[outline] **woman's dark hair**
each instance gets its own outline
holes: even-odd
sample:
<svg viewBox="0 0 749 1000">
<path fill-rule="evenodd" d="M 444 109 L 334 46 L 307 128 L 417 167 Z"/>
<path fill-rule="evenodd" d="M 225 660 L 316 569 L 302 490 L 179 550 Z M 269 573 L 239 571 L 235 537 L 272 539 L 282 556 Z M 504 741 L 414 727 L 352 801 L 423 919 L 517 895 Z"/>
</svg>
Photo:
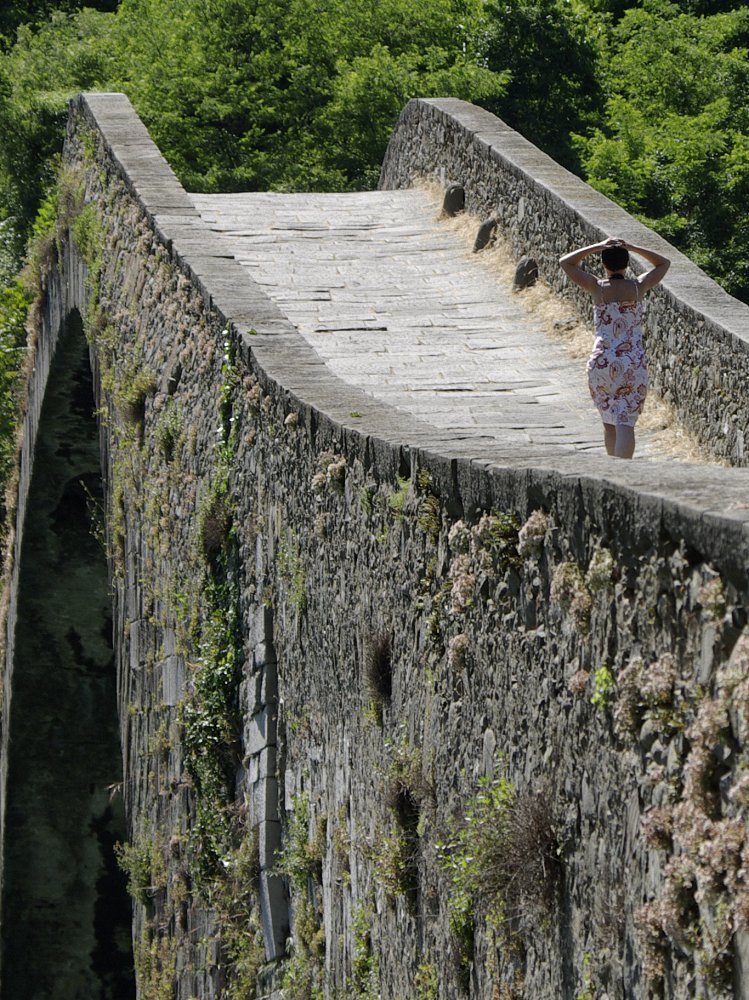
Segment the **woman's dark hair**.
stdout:
<svg viewBox="0 0 749 1000">
<path fill-rule="evenodd" d="M 628 250 L 621 246 L 612 246 L 604 249 L 601 253 L 601 258 L 604 265 L 608 270 L 616 272 L 624 270 L 629 265 L 629 254 Z"/>
</svg>

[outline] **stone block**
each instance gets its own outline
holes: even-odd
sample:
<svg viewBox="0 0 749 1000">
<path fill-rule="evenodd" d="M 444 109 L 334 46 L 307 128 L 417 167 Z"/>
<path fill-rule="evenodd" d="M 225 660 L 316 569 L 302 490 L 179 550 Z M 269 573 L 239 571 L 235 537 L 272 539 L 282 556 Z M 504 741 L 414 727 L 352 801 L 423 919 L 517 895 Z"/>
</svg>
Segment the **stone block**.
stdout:
<svg viewBox="0 0 749 1000">
<path fill-rule="evenodd" d="M 276 778 L 264 778 L 259 780 L 250 787 L 250 821 L 253 826 L 271 821 L 278 822 L 278 783 Z"/>
<path fill-rule="evenodd" d="M 260 877 L 260 885 L 259 890 L 262 928 L 267 960 L 271 961 L 281 958 L 285 955 L 285 948 L 290 926 L 288 900 L 283 879 L 279 877 L 263 872 Z"/>
<path fill-rule="evenodd" d="M 272 705 L 276 703 L 278 696 L 278 678 L 277 665 L 274 654 L 267 659 L 261 680 L 260 697 L 260 703 L 264 705 Z"/>
<path fill-rule="evenodd" d="M 174 707 L 181 701 L 185 690 L 185 665 L 182 657 L 175 655 L 170 655 L 162 664 L 162 670 L 163 700 L 165 704 Z"/>
<path fill-rule="evenodd" d="M 248 783 L 251 785 L 263 778 L 272 777 L 276 777 L 277 757 L 276 747 L 269 746 L 249 758 L 245 762 Z"/>
<path fill-rule="evenodd" d="M 268 821 L 257 825 L 258 837 L 258 853 L 261 870 L 273 869 L 278 860 L 277 855 L 281 842 L 281 827 L 280 822 Z"/>
<path fill-rule="evenodd" d="M 277 719 L 275 707 L 266 707 L 252 716 L 245 728 L 244 737 L 244 750 L 246 755 L 252 756 L 259 753 L 268 746 L 276 744 L 277 724 Z"/>
</svg>

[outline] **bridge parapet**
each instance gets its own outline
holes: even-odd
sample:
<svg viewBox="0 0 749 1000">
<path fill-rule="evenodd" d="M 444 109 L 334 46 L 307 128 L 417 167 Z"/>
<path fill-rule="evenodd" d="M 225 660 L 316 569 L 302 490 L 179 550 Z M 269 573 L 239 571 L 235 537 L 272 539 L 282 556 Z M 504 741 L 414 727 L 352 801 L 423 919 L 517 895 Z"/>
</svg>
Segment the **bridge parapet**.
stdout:
<svg viewBox="0 0 749 1000">
<path fill-rule="evenodd" d="M 746 996 L 747 942 L 724 922 L 741 916 L 746 887 L 737 874 L 746 845 L 742 769 L 748 760 L 749 544 L 746 470 L 619 462 L 547 448 L 530 452 L 450 435 L 386 407 L 338 380 L 204 225 L 123 95 L 84 95 L 72 107 L 65 161 L 84 186 L 90 241 L 74 223 L 47 286 L 55 305 L 41 335 L 50 351 L 66 310 L 85 315 L 100 391 L 127 803 L 134 845 L 153 844 L 155 876 L 136 908 L 142 994 L 174 981 L 177 998 L 216 997 L 283 951 L 285 904 L 271 865 L 281 824 L 286 830 L 294 933 L 306 932 L 289 967 L 342 993 L 365 990 L 354 967 L 369 946 L 386 995 L 417 995 L 416 978 L 435 975 L 441 996 L 456 998 L 468 980 L 476 997 L 506 992 L 524 975 L 527 995 L 562 997 L 599 986 L 613 998 L 638 994 L 645 973 L 674 1000 L 686 998 L 701 958 L 683 948 L 687 933 L 727 932 L 705 957 Z M 484 778 L 502 769 L 525 804 L 538 795 L 551 817 L 564 873 L 547 913 L 543 887 L 530 885 L 512 929 L 526 949 L 508 949 L 479 895 L 475 934 L 456 953 L 451 930 L 459 890 L 434 854 Z M 252 927 L 259 908 L 246 892 L 257 849 L 266 950 L 258 959 Z M 720 856 L 725 888 L 696 900 L 693 892 L 715 874 L 704 858 Z M 200 786 L 235 805 L 214 827 Z M 675 928 L 665 906 L 681 888 L 687 862 L 692 880 Z M 223 707 L 203 682 L 224 673 L 233 662 Z M 683 777 L 698 768 L 710 791 L 706 798 Z M 644 836 L 640 822 L 655 808 L 662 826 Z M 397 810 L 402 781 L 410 781 L 408 816 Z"/>
<path fill-rule="evenodd" d="M 662 286 L 648 297 L 646 321 L 648 364 L 652 382 L 677 411 L 679 418 L 721 458 L 735 465 L 749 465 L 749 307 L 733 298 L 672 245 L 557 163 L 492 114 L 457 99 L 414 99 L 406 106 L 395 129 L 384 160 L 380 188 L 408 187 L 419 177 L 437 178 L 442 184 L 459 183 L 466 189 L 466 209 L 484 218 L 495 216 L 518 257 L 527 254 L 538 260 L 542 276 L 557 292 L 573 300 L 580 315 L 590 317 L 590 299 L 566 280 L 558 265 L 558 258 L 573 247 L 619 235 L 640 246 L 649 246 L 671 258 L 672 266 Z"/>
</svg>

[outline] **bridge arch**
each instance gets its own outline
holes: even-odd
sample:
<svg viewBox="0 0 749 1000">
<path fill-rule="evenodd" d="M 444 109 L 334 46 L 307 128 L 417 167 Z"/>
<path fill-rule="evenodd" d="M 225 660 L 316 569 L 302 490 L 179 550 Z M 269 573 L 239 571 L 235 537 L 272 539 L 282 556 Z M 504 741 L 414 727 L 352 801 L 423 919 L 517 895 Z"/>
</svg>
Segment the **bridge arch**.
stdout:
<svg viewBox="0 0 749 1000">
<path fill-rule="evenodd" d="M 98 238 L 85 256 L 72 235 L 48 281 L 44 309 L 85 315 L 99 382 L 126 799 L 133 845 L 147 861 L 149 882 L 136 885 L 135 931 L 142 990 L 167 985 L 180 997 L 217 996 L 247 976 L 269 994 L 299 962 L 337 989 L 353 988 L 362 948 L 377 953 L 385 991 L 412 990 L 421 965 L 431 968 L 449 997 L 468 979 L 479 996 L 523 973 L 533 995 L 571 996 L 583 983 L 584 955 L 595 955 L 599 981 L 615 995 L 636 995 L 652 944 L 664 960 L 668 995 L 685 996 L 694 966 L 656 925 L 657 906 L 645 912 L 656 941 L 640 938 L 634 924 L 643 902 L 657 904 L 667 879 L 666 860 L 640 833 L 644 812 L 670 794 L 661 767 L 680 796 L 691 749 L 667 720 L 655 731 L 644 704 L 631 704 L 624 729 L 614 728 L 615 684 L 647 666 L 664 674 L 682 727 L 722 712 L 747 651 L 747 470 L 622 464 L 559 450 L 530 453 L 453 435 L 391 409 L 336 378 L 198 214 L 122 95 L 86 95 L 73 102 L 65 160 L 82 175 Z M 474 778 L 496 776 L 499 758 L 519 796 L 552 787 L 554 818 L 564 832 L 565 874 L 556 934 L 523 925 L 531 945 L 524 958 L 510 954 L 481 922 L 453 976 L 448 881 L 433 859 L 437 832 L 471 800 Z M 423 171 L 466 182 L 469 193 L 494 182 L 482 155 L 534 192 L 559 243 L 604 222 L 597 194 L 583 190 L 593 221 L 561 199 L 546 159 L 523 165 L 528 144 L 456 101 L 411 104 L 385 163 L 383 184 L 404 184 Z M 745 751 L 741 712 L 715 736 L 723 749 L 710 780 L 734 782 Z M 403 830 L 382 786 L 408 773 L 421 797 L 419 822 Z M 713 957 L 743 990 L 746 941 L 738 935 L 732 950 Z M 528 193 L 522 203 L 487 194 L 476 207 L 514 206 L 516 222 L 541 218 Z M 294 933 L 307 932 L 295 955 L 286 954 L 287 887 Z M 60 322 L 47 322 L 36 369 L 43 370 Z M 373 686 L 372 667 L 390 672 L 389 685 Z M 36 432 L 32 404 L 27 431 L 27 461 Z M 284 841 L 285 882 L 278 873 L 277 848 Z M 739 436 L 724 435 L 739 460 Z M 706 305 L 703 330 L 714 321 Z"/>
</svg>

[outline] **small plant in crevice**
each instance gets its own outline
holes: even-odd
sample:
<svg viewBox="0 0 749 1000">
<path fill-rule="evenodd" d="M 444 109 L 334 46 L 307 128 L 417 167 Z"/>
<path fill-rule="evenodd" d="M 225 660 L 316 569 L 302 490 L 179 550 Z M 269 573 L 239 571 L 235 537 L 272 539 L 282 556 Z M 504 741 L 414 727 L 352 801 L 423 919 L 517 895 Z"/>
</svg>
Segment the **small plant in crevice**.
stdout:
<svg viewBox="0 0 749 1000">
<path fill-rule="evenodd" d="M 726 613 L 726 600 L 724 587 L 722 579 L 716 575 L 703 584 L 696 595 L 696 601 L 702 608 L 707 616 L 718 622 Z"/>
<path fill-rule="evenodd" d="M 417 969 L 414 979 L 414 1000 L 438 1000 L 439 992 L 439 980 L 437 968 L 432 962 L 422 962 Z"/>
<path fill-rule="evenodd" d="M 365 652 L 365 671 L 367 683 L 372 699 L 380 709 L 390 701 L 392 693 L 392 654 L 391 637 L 389 632 L 370 633 L 366 641 Z"/>
<path fill-rule="evenodd" d="M 300 793 L 294 797 L 292 811 L 287 823 L 274 871 L 288 878 L 291 886 L 294 911 L 291 956 L 285 963 L 282 984 L 284 996 L 298 999 L 322 996 L 322 966 L 325 950 L 325 936 L 318 917 L 315 902 L 322 879 L 322 867 L 327 839 L 327 819 L 324 815 L 318 819 L 314 834 L 310 836 L 310 810 L 307 796 Z"/>
<path fill-rule="evenodd" d="M 470 641 L 468 637 L 465 633 L 461 633 L 451 638 L 448 644 L 447 655 L 447 661 L 449 666 L 455 670 L 462 670 L 466 665 L 468 651 L 470 647 Z"/>
<path fill-rule="evenodd" d="M 613 584 L 616 566 L 613 556 L 609 549 L 601 546 L 596 548 L 590 561 L 585 577 L 585 582 L 590 591 L 595 594 L 609 589 Z"/>
<path fill-rule="evenodd" d="M 519 796 L 507 777 L 481 780 L 477 793 L 467 802 L 462 820 L 455 822 L 448 838 L 437 845 L 439 865 L 450 880 L 449 899 L 451 927 L 465 966 L 470 961 L 474 923 L 478 914 L 483 914 L 492 926 L 503 928 L 522 913 L 526 916 L 548 913 L 555 899 L 561 871 L 553 809 L 547 791 L 529 792 Z"/>
<path fill-rule="evenodd" d="M 405 829 L 417 830 L 420 813 L 424 807 L 433 807 L 436 799 L 436 794 L 433 783 L 425 776 L 421 749 L 410 745 L 405 732 L 399 741 L 387 744 L 391 754 L 391 761 L 385 776 L 384 796 L 386 805 L 393 810 L 401 826 Z"/>
<path fill-rule="evenodd" d="M 219 394 L 219 412 L 221 444 L 228 448 L 230 452 L 234 450 L 236 434 L 235 400 L 240 384 L 240 376 L 236 365 L 235 346 L 228 329 L 223 329 L 222 334 L 222 339 L 223 350 L 221 372 L 221 382 Z"/>
<path fill-rule="evenodd" d="M 450 609 L 454 615 L 459 615 L 469 609 L 474 603 L 476 592 L 476 575 L 474 571 L 474 564 L 471 557 L 467 552 L 456 556 L 451 563 L 448 576 L 450 583 Z"/>
<path fill-rule="evenodd" d="M 347 463 L 345 456 L 335 453 L 330 449 L 326 449 L 318 455 L 317 470 L 311 481 L 311 486 L 314 492 L 320 493 L 325 487 L 329 487 L 331 491 L 340 494 L 344 493 Z"/>
<path fill-rule="evenodd" d="M 581 983 L 580 987 L 575 994 L 575 1000 L 595 1000 L 595 995 L 593 991 L 594 986 L 589 952 L 585 952 L 583 956 L 581 975 Z"/>
<path fill-rule="evenodd" d="M 616 681 L 613 674 L 605 662 L 594 672 L 593 679 L 593 693 L 590 700 L 592 705 L 596 708 L 600 710 L 606 709 L 614 697 L 616 690 Z"/>
<path fill-rule="evenodd" d="M 364 513 L 367 517 L 371 516 L 374 510 L 375 497 L 377 496 L 377 486 L 373 483 L 367 483 L 360 488 L 359 493 L 359 498 L 361 507 Z"/>
<path fill-rule="evenodd" d="M 388 897 L 392 900 L 402 896 L 410 909 L 414 906 L 418 885 L 418 872 L 419 856 L 418 843 L 401 828 L 396 826 L 388 832 L 380 834 L 373 845 L 364 848 L 364 854 L 373 863 L 375 879 L 382 887 Z"/>
<path fill-rule="evenodd" d="M 365 906 L 358 906 L 354 913 L 353 920 L 354 945 L 351 964 L 352 980 L 347 995 L 352 1000 L 378 1000 L 381 996 L 381 988 L 378 956 L 373 951 L 371 932 L 373 915 Z"/>
<path fill-rule="evenodd" d="M 183 432 L 183 421 L 178 404 L 174 399 L 169 399 L 160 415 L 154 431 L 154 438 L 156 446 L 166 462 L 171 462 L 175 453 L 175 448 Z"/>
<path fill-rule="evenodd" d="M 377 838 L 375 846 L 369 849 L 368 854 L 375 863 L 377 879 L 390 897 L 404 896 L 409 908 L 415 904 L 418 889 L 422 826 L 426 816 L 433 812 L 435 795 L 433 786 L 425 776 L 420 748 L 410 746 L 405 734 L 398 742 L 386 744 L 392 757 L 382 780 L 382 793 L 384 802 L 392 816 L 390 828 Z"/>
<path fill-rule="evenodd" d="M 671 653 L 665 653 L 656 660 L 646 664 L 642 657 L 632 657 L 617 676 L 617 702 L 614 709 L 614 723 L 617 734 L 622 738 L 631 738 L 636 736 L 645 718 L 654 720 L 661 730 L 678 730 L 684 727 L 684 714 L 697 691 L 685 692 L 680 684 L 675 659 Z"/>
<path fill-rule="evenodd" d="M 428 494 L 420 498 L 417 516 L 417 524 L 419 528 L 427 534 L 434 544 L 439 537 L 441 522 L 441 510 L 439 498 L 429 492 Z"/>
<path fill-rule="evenodd" d="M 307 604 L 305 571 L 296 536 L 290 529 L 279 541 L 277 553 L 277 566 L 279 576 L 287 588 L 292 605 L 302 614 L 306 611 Z"/>
<path fill-rule="evenodd" d="M 241 1000 L 255 993 L 258 971 L 265 963 L 265 951 L 260 924 L 257 899 L 260 874 L 259 846 L 257 829 L 248 832 L 236 815 L 232 837 L 233 845 L 223 856 L 211 892 L 211 903 L 220 921 L 222 961 L 227 980 L 223 995 L 229 1000 Z"/>
<path fill-rule="evenodd" d="M 147 905 L 157 892 L 166 888 L 167 880 L 167 872 L 163 853 L 156 838 L 141 830 L 130 843 L 119 843 L 114 846 L 119 868 L 128 876 L 127 889 L 132 897 L 143 905 Z"/>
<path fill-rule="evenodd" d="M 570 693 L 577 697 L 582 696 L 586 690 L 590 676 L 590 672 L 583 669 L 579 669 L 572 674 L 573 675 L 569 678 L 567 686 Z"/>
<path fill-rule="evenodd" d="M 134 962 L 139 1000 L 170 1000 L 174 997 L 177 954 L 177 941 L 167 933 L 155 933 L 146 927 L 141 938 L 134 946 Z"/>
<path fill-rule="evenodd" d="M 310 836 L 310 814 L 309 801 L 306 795 L 300 794 L 293 797 L 292 808 L 284 833 L 282 845 L 274 869 L 276 874 L 284 875 L 289 878 L 291 884 L 298 892 L 307 892 L 309 879 L 320 885 L 322 878 L 322 867 L 327 835 L 327 820 L 324 816 L 319 819 L 314 836 Z"/>
<path fill-rule="evenodd" d="M 141 425 L 145 419 L 146 401 L 156 388 L 156 377 L 138 358 L 132 358 L 127 361 L 118 375 L 114 391 L 114 401 L 126 422 L 135 425 Z"/>
<path fill-rule="evenodd" d="M 196 871 L 197 881 L 207 885 L 214 879 L 227 845 L 231 843 L 231 817 L 228 809 L 233 800 L 239 728 L 239 687 L 242 669 L 242 639 L 240 628 L 237 540 L 232 535 L 215 557 L 200 594 L 201 606 L 198 642 L 198 659 L 194 666 L 189 692 L 181 706 L 182 740 L 185 766 L 194 784 L 197 800 L 197 823 L 193 832 L 197 850 Z"/>
<path fill-rule="evenodd" d="M 281 994 L 285 1000 L 323 1000 L 324 994 L 323 981 L 325 950 L 325 937 L 323 928 L 319 925 L 314 909 L 306 893 L 299 898 L 294 917 L 293 933 L 290 939 L 290 955 L 284 960 L 281 981 Z"/>
<path fill-rule="evenodd" d="M 199 548 L 204 558 L 210 561 L 218 555 L 227 542 L 232 522 L 232 509 L 228 485 L 228 470 L 220 467 L 214 475 L 207 492 L 199 505 L 197 517 L 197 532 Z"/>
<path fill-rule="evenodd" d="M 542 552 L 546 534 L 549 526 L 549 520 L 547 515 L 543 510 L 539 509 L 532 512 L 519 530 L 517 544 L 518 554 L 523 558 L 538 558 Z"/>
<path fill-rule="evenodd" d="M 396 516 L 396 519 L 402 519 L 405 505 L 412 486 L 412 479 L 397 476 L 398 487 L 389 496 L 387 500 L 389 510 Z"/>
<path fill-rule="evenodd" d="M 730 997 L 734 935 L 749 926 L 749 896 L 747 818 L 749 807 L 746 751 L 740 737 L 749 722 L 749 636 L 745 634 L 736 642 L 729 662 L 718 670 L 713 695 L 703 691 L 684 704 L 679 729 L 684 728 L 684 754 L 681 764 L 682 784 L 672 790 L 671 801 L 649 810 L 643 821 L 643 835 L 651 845 L 667 853 L 659 895 L 645 903 L 635 915 L 643 953 L 645 979 L 653 995 L 662 995 L 672 949 L 689 955 L 697 972 L 708 984 L 711 996 Z M 673 706 L 662 706 L 674 675 L 672 660 L 667 660 L 648 696 L 657 700 L 657 711 L 673 711 Z M 632 685 L 643 666 L 633 661 Z M 681 686 L 677 682 L 673 696 L 682 697 Z"/>
<path fill-rule="evenodd" d="M 472 530 L 472 535 L 476 546 L 489 552 L 501 572 L 518 567 L 521 561 L 518 552 L 518 544 L 520 525 L 519 521 L 514 514 L 493 510 L 489 513 L 484 513 Z"/>
<path fill-rule="evenodd" d="M 581 570 L 577 563 L 569 561 L 558 565 L 553 574 L 550 593 L 552 598 L 559 606 L 575 627 L 581 634 L 586 635 L 590 632 L 590 618 L 592 607 L 592 599 Z"/>
</svg>

